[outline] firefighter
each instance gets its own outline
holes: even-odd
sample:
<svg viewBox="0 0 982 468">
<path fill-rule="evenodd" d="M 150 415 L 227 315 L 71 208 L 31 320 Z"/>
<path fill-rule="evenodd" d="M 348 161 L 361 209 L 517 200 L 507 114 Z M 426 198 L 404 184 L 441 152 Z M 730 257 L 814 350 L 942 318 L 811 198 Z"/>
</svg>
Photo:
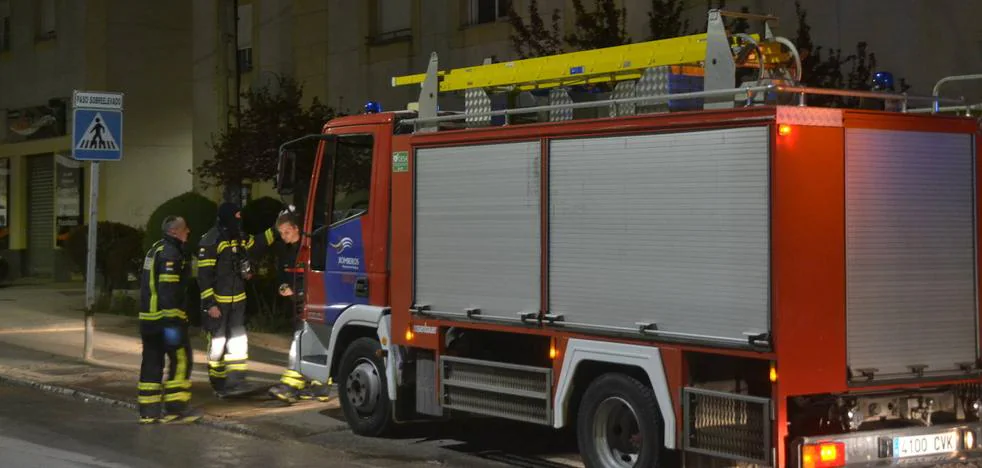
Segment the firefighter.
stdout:
<svg viewBox="0 0 982 468">
<path fill-rule="evenodd" d="M 162 422 L 169 423 L 187 423 L 200 419 L 200 413 L 189 406 L 191 395 L 192 352 L 188 335 L 188 318 L 186 310 L 186 282 L 190 276 L 189 261 L 183 248 L 191 231 L 182 217 L 168 216 L 162 223 L 163 238 L 154 243 L 145 256 L 141 280 L 141 293 L 140 332 L 143 349 L 138 391 L 138 404 L 141 424 Z M 168 380 L 162 384 L 165 356 L 169 362 L 168 371 Z"/>
<path fill-rule="evenodd" d="M 276 222 L 276 228 L 286 247 L 280 262 L 280 278 L 279 295 L 293 299 L 294 305 L 294 320 L 295 331 L 289 354 L 288 366 L 281 377 L 280 383 L 270 388 L 269 393 L 274 397 L 291 405 L 299 399 L 305 400 L 314 399 L 321 401 L 329 401 L 329 387 L 320 381 L 309 379 L 300 373 L 299 358 L 300 337 L 303 323 L 299 313 L 302 309 L 302 281 L 294 281 L 294 274 L 289 271 L 299 267 L 296 260 L 301 234 L 294 207 L 292 205 L 282 212 Z"/>
<path fill-rule="evenodd" d="M 269 228 L 257 239 L 242 232 L 238 205 L 224 202 L 219 208 L 215 226 L 204 235 L 199 243 L 198 260 L 198 277 L 204 328 L 210 335 L 208 350 L 209 379 L 213 389 L 219 397 L 238 394 L 249 390 L 245 381 L 247 369 L 248 343 L 245 326 L 246 298 L 246 282 L 252 275 L 250 256 L 257 258 L 276 241 L 275 229 Z"/>
</svg>

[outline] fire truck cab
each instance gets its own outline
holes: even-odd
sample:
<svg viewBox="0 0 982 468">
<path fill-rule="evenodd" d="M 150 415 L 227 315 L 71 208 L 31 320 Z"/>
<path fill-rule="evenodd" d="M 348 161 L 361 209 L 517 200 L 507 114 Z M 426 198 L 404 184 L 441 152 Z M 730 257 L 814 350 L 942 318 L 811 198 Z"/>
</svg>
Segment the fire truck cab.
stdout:
<svg viewBox="0 0 982 468">
<path fill-rule="evenodd" d="M 282 148 L 278 188 L 303 209 L 305 322 L 298 349 L 303 374 L 335 382 L 347 421 L 358 435 L 383 435 L 394 423 L 475 414 L 561 428 L 575 425 L 581 454 L 587 467 L 675 467 L 714 461 L 762 466 L 814 467 L 914 465 L 960 460 L 980 454 L 980 393 L 977 164 L 979 127 L 962 102 L 889 93 L 801 87 L 800 60 L 792 42 L 771 33 L 768 16 L 742 15 L 765 23 L 761 35 L 730 35 L 722 24 L 727 12 L 712 10 L 706 34 L 441 72 L 435 53 L 425 74 L 393 78 L 393 86 L 420 85 L 420 99 L 411 110 L 346 116 L 328 122 L 310 153 Z M 437 98 L 462 92 L 464 111 L 439 111 Z"/>
</svg>

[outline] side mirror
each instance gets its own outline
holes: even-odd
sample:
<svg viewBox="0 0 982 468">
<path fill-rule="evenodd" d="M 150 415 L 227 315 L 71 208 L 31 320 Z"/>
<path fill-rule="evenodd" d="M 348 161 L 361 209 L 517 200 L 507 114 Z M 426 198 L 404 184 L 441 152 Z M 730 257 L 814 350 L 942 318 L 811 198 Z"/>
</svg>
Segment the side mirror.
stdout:
<svg viewBox="0 0 982 468">
<path fill-rule="evenodd" d="M 279 195 L 290 195 L 294 192 L 296 176 L 296 152 L 288 150 L 282 150 L 279 155 L 275 186 Z"/>
</svg>

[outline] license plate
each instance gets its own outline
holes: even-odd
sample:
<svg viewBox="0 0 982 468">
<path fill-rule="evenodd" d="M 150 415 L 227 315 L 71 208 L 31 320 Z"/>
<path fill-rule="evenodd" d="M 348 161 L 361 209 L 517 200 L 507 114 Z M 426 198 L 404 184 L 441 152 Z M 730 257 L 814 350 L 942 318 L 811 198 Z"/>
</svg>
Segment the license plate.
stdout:
<svg viewBox="0 0 982 468">
<path fill-rule="evenodd" d="M 893 457 L 900 458 L 940 454 L 954 452 L 958 450 L 958 432 L 947 432 L 943 433 L 913 436 L 897 437 L 893 439 Z"/>
</svg>

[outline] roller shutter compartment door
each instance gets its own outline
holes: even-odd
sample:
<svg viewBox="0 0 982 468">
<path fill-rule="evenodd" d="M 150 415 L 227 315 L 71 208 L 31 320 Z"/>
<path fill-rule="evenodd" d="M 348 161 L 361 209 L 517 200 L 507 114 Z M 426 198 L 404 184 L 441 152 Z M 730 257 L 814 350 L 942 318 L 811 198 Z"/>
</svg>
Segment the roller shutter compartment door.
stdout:
<svg viewBox="0 0 982 468">
<path fill-rule="evenodd" d="M 482 315 L 517 319 L 519 313 L 537 312 L 540 308 L 540 163 L 541 143 L 528 142 L 421 149 L 415 155 L 416 188 L 415 259 L 416 303 L 429 305 L 433 311 L 459 313 L 472 308 L 480 309 Z"/>
<path fill-rule="evenodd" d="M 29 276 L 53 276 L 54 268 L 54 164 L 52 156 L 33 156 L 28 159 L 29 182 L 28 195 L 28 226 L 27 267 Z"/>
<path fill-rule="evenodd" d="M 912 376 L 910 366 L 927 366 L 923 371 L 928 375 L 960 373 L 958 363 L 973 363 L 976 359 L 977 324 L 975 255 L 974 150 L 971 135 L 865 129 L 846 129 L 846 169 L 847 337 L 848 363 L 855 377 L 860 377 L 860 369 L 878 369 L 874 375 L 883 378 Z"/>
<path fill-rule="evenodd" d="M 653 324 L 666 335 L 672 334 L 689 340 L 748 344 L 747 335 L 769 332 L 769 130 L 765 127 L 744 128 L 647 135 L 554 140 L 550 148 L 549 289 L 551 314 L 563 314 L 566 322 L 588 327 L 637 331 L 639 323 Z"/>
</svg>

